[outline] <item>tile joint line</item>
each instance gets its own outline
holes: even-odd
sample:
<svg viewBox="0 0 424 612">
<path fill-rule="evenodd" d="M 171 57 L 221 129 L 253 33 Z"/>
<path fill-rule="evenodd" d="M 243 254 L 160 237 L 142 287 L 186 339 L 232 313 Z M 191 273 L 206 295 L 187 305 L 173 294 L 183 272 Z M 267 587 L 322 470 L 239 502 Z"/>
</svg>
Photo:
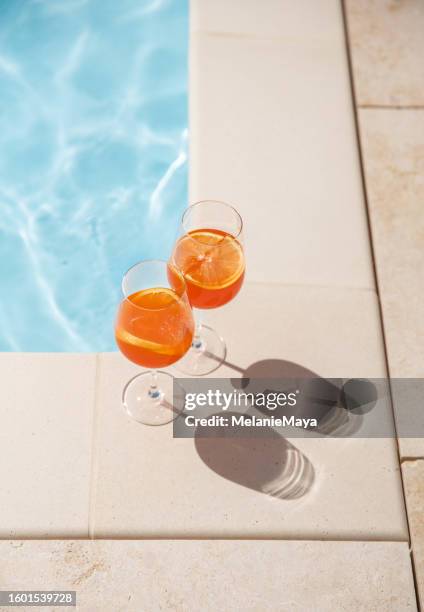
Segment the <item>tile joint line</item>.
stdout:
<svg viewBox="0 0 424 612">
<path fill-rule="evenodd" d="M 417 457 L 411 456 L 403 456 L 405 457 L 401 457 L 401 464 L 410 462 L 423 461 L 424 461 L 424 456 L 415 456 Z"/>
<path fill-rule="evenodd" d="M 357 107 L 361 109 L 366 109 L 389 110 L 424 110 L 424 105 L 400 105 L 392 104 L 394 105 L 386 104 L 357 104 Z"/>
</svg>

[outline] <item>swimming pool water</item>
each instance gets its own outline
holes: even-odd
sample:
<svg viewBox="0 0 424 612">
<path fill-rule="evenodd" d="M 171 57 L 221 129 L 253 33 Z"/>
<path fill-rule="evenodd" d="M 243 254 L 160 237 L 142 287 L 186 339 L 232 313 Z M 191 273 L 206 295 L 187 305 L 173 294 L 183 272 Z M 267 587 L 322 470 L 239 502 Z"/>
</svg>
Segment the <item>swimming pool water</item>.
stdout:
<svg viewBox="0 0 424 612">
<path fill-rule="evenodd" d="M 112 328 L 123 272 L 142 258 L 167 258 L 178 229 L 178 221 L 187 201 L 187 90 L 188 0 L 5 0 L 1 3 L 0 42 L 0 351 L 115 351 Z"/>
</svg>

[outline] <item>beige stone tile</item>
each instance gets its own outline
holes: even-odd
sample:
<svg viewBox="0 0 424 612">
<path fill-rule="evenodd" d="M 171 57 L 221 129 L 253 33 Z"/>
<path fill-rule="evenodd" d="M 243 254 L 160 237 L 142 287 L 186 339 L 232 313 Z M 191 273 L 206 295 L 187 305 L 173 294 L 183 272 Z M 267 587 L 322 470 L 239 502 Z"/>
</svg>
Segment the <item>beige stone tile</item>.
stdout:
<svg viewBox="0 0 424 612">
<path fill-rule="evenodd" d="M 352 56 L 357 103 L 361 105 L 424 105 L 424 35 L 424 5 L 421 0 L 345 0 L 350 44 Z"/>
<path fill-rule="evenodd" d="M 130 421 L 120 406 L 121 389 L 137 369 L 118 354 L 101 355 L 99 394 L 99 419 L 96 491 L 92 529 L 95 537 L 232 537 L 361 539 L 365 538 L 398 540 L 407 539 L 404 510 L 395 443 L 392 439 L 319 439 L 267 440 L 264 444 L 248 441 L 237 446 L 190 439 L 173 439 L 171 427 L 148 428 Z M 367 291 L 335 290 L 253 284 L 245 287 L 241 296 L 230 305 L 211 313 L 208 320 L 227 338 L 228 361 L 243 369 L 255 363 L 256 376 L 283 376 L 291 366 L 298 373 L 301 366 L 325 377 L 384 376 L 384 363 L 375 294 Z M 238 376 L 228 364 L 216 372 L 215 376 Z"/>
<path fill-rule="evenodd" d="M 406 500 L 411 539 L 412 551 L 415 569 L 416 579 L 420 597 L 421 605 L 424 601 L 424 460 L 417 460 L 415 461 L 406 461 L 402 463 L 402 469 Z"/>
<path fill-rule="evenodd" d="M 296 4 L 287 0 L 268 0 L 262 3 L 260 9 L 256 0 L 197 0 L 191 0 L 190 9 L 190 31 L 198 31 L 259 37 L 283 38 L 288 41 L 302 41 L 307 44 L 319 41 L 324 44 L 329 40 L 339 40 L 341 35 L 341 12 L 340 3 L 335 0 L 319 0 L 312 5 L 308 0 L 297 0 Z"/>
<path fill-rule="evenodd" d="M 88 537 L 89 484 L 91 455 L 92 421 L 94 406 L 96 357 L 92 355 L 2 353 L 0 357 L 0 405 L 2 429 L 0 451 L 0 477 L 2 485 L 2 500 L 0 506 L 0 538 L 27 537 Z"/>
<path fill-rule="evenodd" d="M 244 217 L 248 268 L 247 275 L 250 280 L 302 284 L 372 288 L 374 283 L 370 258 L 368 234 L 360 175 L 342 23 L 326 37 L 321 34 L 318 38 L 298 37 L 292 33 L 291 11 L 287 11 L 284 38 L 274 39 L 193 32 L 191 37 L 190 96 L 191 160 L 190 185 L 190 200 L 219 199 L 233 203 Z"/>
<path fill-rule="evenodd" d="M 240 541 L 117 541 L 39 542 L 14 542 L 4 541 L 0 543 L 1 588 L 64 589 L 77 590 L 77 610 L 88 612 L 155 612 L 159 610 L 189 612 L 227 610 L 232 612 L 301 611 L 328 612 L 332 610 L 351 612 L 368 612 L 372 611 L 401 612 L 416 610 L 414 589 L 407 543 Z"/>
<path fill-rule="evenodd" d="M 360 111 L 360 125 L 375 256 L 381 297 L 390 371 L 391 377 L 422 377 L 422 364 L 424 360 L 424 339 L 422 297 L 424 293 L 424 208 L 424 110 L 386 110 L 382 111 L 366 109 Z M 400 444 L 404 456 L 424 456 L 424 440 L 403 439 Z"/>
</svg>

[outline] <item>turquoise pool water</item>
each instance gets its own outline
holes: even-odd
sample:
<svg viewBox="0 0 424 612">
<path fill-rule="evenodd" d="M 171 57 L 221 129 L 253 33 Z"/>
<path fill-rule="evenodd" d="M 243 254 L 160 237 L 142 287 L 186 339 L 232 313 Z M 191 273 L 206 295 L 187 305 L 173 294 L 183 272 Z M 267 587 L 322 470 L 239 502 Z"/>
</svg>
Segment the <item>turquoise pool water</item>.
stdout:
<svg viewBox="0 0 424 612">
<path fill-rule="evenodd" d="M 122 274 L 134 263 L 144 258 L 167 257 L 176 234 L 180 215 L 187 203 L 187 88 L 188 0 L 2 0 L 0 26 L 0 351 L 115 351 L 112 327 Z"/>
</svg>

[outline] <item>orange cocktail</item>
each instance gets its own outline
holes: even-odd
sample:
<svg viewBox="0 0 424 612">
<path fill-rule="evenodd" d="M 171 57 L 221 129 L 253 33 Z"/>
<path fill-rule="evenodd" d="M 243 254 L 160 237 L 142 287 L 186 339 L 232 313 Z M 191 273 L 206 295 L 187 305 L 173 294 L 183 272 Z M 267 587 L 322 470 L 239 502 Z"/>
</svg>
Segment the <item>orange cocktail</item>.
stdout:
<svg viewBox="0 0 424 612">
<path fill-rule="evenodd" d="M 243 222 L 240 215 L 234 207 L 224 202 L 207 200 L 198 202 L 187 208 L 182 217 L 180 237 L 175 244 L 171 260 L 174 265 L 181 270 L 185 280 L 190 303 L 193 308 L 212 309 L 225 305 L 237 295 L 242 285 L 245 274 L 245 261 L 242 239 Z M 191 349 L 179 364 L 179 369 L 188 375 L 202 375 L 214 371 L 225 360 L 226 348 L 224 340 L 209 326 L 198 323 L 195 332 Z"/>
<path fill-rule="evenodd" d="M 192 230 L 180 238 L 175 245 L 172 259 L 174 264 L 182 271 L 186 282 L 189 299 L 192 306 L 203 309 L 215 308 L 224 305 L 236 296 L 240 289 L 244 278 L 245 264 L 243 250 L 239 241 L 231 234 L 222 230 L 205 228 Z"/>
<path fill-rule="evenodd" d="M 129 359 L 137 364 L 147 367 L 156 368 L 166 367 L 177 361 L 186 353 L 192 342 L 194 326 L 189 304 L 172 289 L 157 287 L 135 292 L 122 301 L 118 314 L 115 332 L 116 341 L 121 352 Z"/>
<path fill-rule="evenodd" d="M 157 370 L 177 362 L 191 347 L 194 331 L 194 321 L 187 293 L 186 283 L 181 272 L 168 262 L 156 260 L 149 260 L 137 264 L 127 271 L 122 282 L 123 299 L 119 305 L 115 325 L 115 339 L 120 350 L 130 361 L 153 370 L 140 373 L 128 382 L 124 389 L 122 400 L 127 413 L 136 420 L 147 425 L 161 425 L 172 421 L 184 408 L 184 392 L 170 373 Z"/>
</svg>

